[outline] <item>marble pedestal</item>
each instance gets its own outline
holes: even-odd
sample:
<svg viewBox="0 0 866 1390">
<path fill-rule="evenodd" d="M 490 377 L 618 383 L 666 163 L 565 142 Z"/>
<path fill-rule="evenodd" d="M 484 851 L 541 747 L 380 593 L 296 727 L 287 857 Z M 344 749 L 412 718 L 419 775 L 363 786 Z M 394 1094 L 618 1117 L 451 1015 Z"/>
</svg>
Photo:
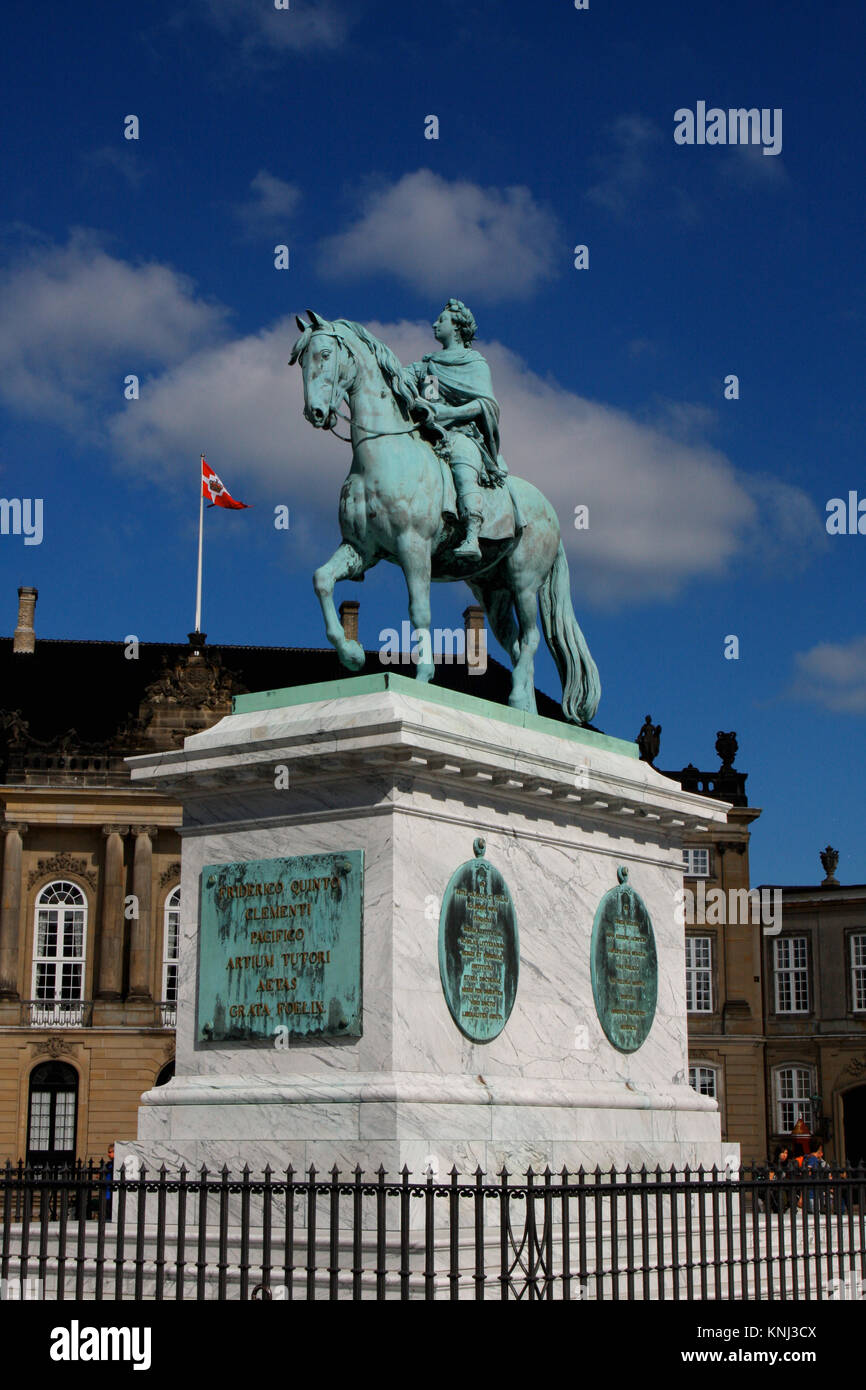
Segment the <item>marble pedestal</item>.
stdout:
<svg viewBox="0 0 866 1390">
<path fill-rule="evenodd" d="M 683 934 L 674 914 L 682 879 L 681 832 L 724 820 L 724 807 L 684 791 L 636 757 L 636 746 L 395 676 L 380 675 L 238 698 L 235 713 L 173 752 L 131 759 L 133 781 L 166 791 L 184 804 L 176 1079 L 142 1097 L 137 1144 L 118 1144 L 117 1163 L 134 1156 L 152 1165 L 309 1169 L 411 1170 L 419 1179 L 426 1169 L 523 1173 L 526 1169 L 722 1163 L 738 1154 L 736 1145 L 721 1145 L 718 1106 L 688 1086 Z M 363 1032 L 361 1038 L 269 1048 L 197 1046 L 195 1016 L 199 887 L 202 865 L 359 849 L 365 852 L 363 944 Z M 441 894 L 479 835 L 512 893 L 520 934 L 520 978 L 513 1012 L 502 1034 L 487 1044 L 472 1043 L 455 1027 L 438 976 L 438 925 Z M 658 1005 L 650 1035 L 638 1051 L 626 1055 L 611 1047 L 595 1014 L 590 973 L 590 936 L 598 901 L 614 885 L 621 865 L 652 913 L 659 960 Z"/>
</svg>

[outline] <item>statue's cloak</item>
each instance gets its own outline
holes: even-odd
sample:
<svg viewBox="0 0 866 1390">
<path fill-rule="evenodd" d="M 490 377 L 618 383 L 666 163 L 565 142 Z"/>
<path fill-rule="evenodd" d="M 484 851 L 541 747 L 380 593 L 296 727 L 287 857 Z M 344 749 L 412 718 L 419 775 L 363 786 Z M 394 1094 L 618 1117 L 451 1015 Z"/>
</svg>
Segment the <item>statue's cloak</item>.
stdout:
<svg viewBox="0 0 866 1390">
<path fill-rule="evenodd" d="M 448 406 L 460 406 L 477 401 L 481 408 L 481 414 L 472 421 L 448 426 L 472 437 L 479 448 L 486 471 L 498 481 L 504 471 L 504 461 L 500 459 L 499 405 L 493 394 L 491 373 L 486 360 L 481 353 L 471 348 L 462 347 L 426 354 L 420 362 L 413 363 L 406 369 L 415 379 L 419 393 L 423 391 L 423 379 L 431 374 L 437 377 L 439 399 Z"/>
</svg>

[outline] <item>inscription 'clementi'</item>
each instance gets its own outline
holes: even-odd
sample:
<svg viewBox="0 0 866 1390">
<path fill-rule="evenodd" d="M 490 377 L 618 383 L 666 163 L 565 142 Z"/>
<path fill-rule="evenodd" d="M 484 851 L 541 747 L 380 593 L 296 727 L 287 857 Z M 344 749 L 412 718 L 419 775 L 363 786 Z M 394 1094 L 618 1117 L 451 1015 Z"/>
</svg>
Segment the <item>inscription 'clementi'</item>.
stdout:
<svg viewBox="0 0 866 1390">
<path fill-rule="evenodd" d="M 361 1030 L 361 942 L 363 895 L 363 851 L 207 866 L 202 872 L 202 908 L 199 940 L 198 1047 L 216 1044 L 270 1044 L 278 1025 L 296 1038 L 360 1037 Z M 281 928 L 260 928 L 252 924 L 277 919 L 297 919 L 300 924 Z M 285 945 L 288 949 L 255 949 Z"/>
</svg>

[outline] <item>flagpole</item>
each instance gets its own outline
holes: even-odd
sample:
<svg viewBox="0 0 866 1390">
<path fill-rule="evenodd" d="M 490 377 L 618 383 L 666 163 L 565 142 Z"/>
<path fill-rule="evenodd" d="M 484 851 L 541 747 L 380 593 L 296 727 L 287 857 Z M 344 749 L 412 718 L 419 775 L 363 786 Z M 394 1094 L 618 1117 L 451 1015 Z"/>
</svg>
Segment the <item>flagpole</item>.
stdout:
<svg viewBox="0 0 866 1390">
<path fill-rule="evenodd" d="M 202 453 L 199 480 L 199 498 L 200 504 L 198 546 L 197 580 L 195 626 L 194 631 L 198 634 L 201 630 L 202 567 L 203 516 L 203 507 L 204 491 L 202 483 L 203 473 L 204 456 Z"/>
</svg>

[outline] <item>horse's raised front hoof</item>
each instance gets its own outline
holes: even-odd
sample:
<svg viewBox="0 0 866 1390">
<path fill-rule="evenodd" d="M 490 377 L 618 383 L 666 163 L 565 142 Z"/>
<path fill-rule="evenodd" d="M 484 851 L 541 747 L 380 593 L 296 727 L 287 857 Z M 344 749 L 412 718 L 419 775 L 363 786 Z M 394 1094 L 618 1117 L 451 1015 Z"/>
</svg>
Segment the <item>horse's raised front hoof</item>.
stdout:
<svg viewBox="0 0 866 1390">
<path fill-rule="evenodd" d="M 345 667 L 352 671 L 359 671 L 365 665 L 365 652 L 358 642 L 353 640 L 344 644 L 340 652 L 340 660 Z"/>
</svg>

